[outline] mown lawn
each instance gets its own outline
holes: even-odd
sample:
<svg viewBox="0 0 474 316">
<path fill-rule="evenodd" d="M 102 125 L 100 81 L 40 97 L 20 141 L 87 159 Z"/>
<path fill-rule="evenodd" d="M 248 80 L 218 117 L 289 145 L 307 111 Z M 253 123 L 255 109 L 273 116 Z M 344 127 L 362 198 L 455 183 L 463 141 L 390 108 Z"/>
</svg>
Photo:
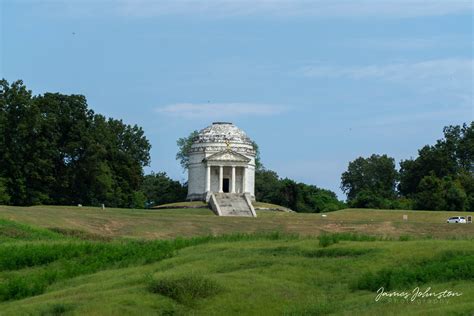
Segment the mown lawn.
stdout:
<svg viewBox="0 0 474 316">
<path fill-rule="evenodd" d="M 218 235 L 239 232 L 249 233 L 278 231 L 288 233 L 295 233 L 303 235 L 316 236 L 323 232 L 356 232 L 364 234 L 386 235 L 397 237 L 401 235 L 426 236 L 449 238 L 461 238 L 474 236 L 474 225 L 464 225 L 446 224 L 446 218 L 455 215 L 466 215 L 474 213 L 416 211 L 348 209 L 330 213 L 326 213 L 327 217 L 317 214 L 288 213 L 271 211 L 257 211 L 258 218 L 217 217 L 208 209 L 182 209 L 146 210 L 120 209 L 106 208 L 106 210 L 91 207 L 51 206 L 20 207 L 0 206 L 0 218 L 8 219 L 41 227 L 52 228 L 76 229 L 95 234 L 113 237 L 143 238 L 147 239 L 204 236 L 209 234 Z M 408 215 L 408 221 L 402 219 L 404 214 Z"/>
</svg>

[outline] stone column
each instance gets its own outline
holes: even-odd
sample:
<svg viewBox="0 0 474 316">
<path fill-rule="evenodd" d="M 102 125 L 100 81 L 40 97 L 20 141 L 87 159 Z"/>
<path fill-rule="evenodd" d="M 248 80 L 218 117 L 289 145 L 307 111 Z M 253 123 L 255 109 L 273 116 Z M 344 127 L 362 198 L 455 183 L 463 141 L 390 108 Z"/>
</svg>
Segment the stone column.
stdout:
<svg viewBox="0 0 474 316">
<path fill-rule="evenodd" d="M 236 177 L 235 166 L 232 166 L 232 182 L 231 193 L 235 193 L 236 192 L 235 187 L 235 182 L 236 184 L 235 177 Z"/>
<path fill-rule="evenodd" d="M 204 191 L 208 192 L 210 191 L 211 177 L 211 166 L 207 165 L 206 170 L 206 190 Z"/>
<path fill-rule="evenodd" d="M 243 178 L 242 185 L 242 193 L 246 193 L 246 189 L 247 173 L 247 167 L 244 167 L 243 170 L 243 175 L 242 180 Z"/>
<path fill-rule="evenodd" d="M 219 166 L 219 192 L 222 193 L 223 191 L 223 166 L 221 166 L 223 165 Z"/>
</svg>

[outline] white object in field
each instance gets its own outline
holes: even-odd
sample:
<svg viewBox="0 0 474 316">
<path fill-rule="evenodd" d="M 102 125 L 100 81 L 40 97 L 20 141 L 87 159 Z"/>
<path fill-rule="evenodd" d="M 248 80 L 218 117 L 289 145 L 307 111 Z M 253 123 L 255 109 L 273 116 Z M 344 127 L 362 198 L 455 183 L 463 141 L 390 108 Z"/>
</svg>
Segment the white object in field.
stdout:
<svg viewBox="0 0 474 316">
<path fill-rule="evenodd" d="M 102 204 L 102 210 L 105 210 L 105 204 Z"/>
<path fill-rule="evenodd" d="M 408 215 L 403 215 L 403 220 L 406 221 L 408 220 Z"/>
<path fill-rule="evenodd" d="M 82 207 L 82 204 L 78 204 L 78 207 Z"/>
<path fill-rule="evenodd" d="M 322 217 L 325 218 L 328 216 L 326 214 L 322 214 Z"/>
<path fill-rule="evenodd" d="M 467 223 L 466 218 L 461 216 L 453 216 L 455 217 L 451 217 L 447 219 L 447 223 Z"/>
</svg>

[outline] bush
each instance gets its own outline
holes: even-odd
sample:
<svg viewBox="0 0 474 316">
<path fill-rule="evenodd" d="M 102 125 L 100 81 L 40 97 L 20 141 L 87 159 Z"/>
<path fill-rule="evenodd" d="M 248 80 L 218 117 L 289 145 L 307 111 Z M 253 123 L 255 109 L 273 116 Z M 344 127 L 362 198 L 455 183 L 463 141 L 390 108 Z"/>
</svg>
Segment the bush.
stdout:
<svg viewBox="0 0 474 316">
<path fill-rule="evenodd" d="M 162 279 L 157 280 L 151 279 L 148 284 L 148 290 L 153 293 L 160 294 L 170 298 L 184 305 L 193 305 L 197 300 L 211 297 L 217 294 L 221 291 L 221 287 L 213 280 L 202 276 L 193 275 Z"/>
</svg>

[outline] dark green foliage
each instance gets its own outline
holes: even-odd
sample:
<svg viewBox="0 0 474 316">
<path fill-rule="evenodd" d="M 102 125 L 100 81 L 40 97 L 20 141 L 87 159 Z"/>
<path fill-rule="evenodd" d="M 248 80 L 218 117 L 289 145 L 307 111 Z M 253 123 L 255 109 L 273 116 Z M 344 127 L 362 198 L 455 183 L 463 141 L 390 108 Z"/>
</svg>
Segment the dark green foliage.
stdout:
<svg viewBox="0 0 474 316">
<path fill-rule="evenodd" d="M 158 173 L 152 173 L 145 176 L 142 186 L 141 191 L 145 194 L 146 203 L 148 207 L 169 203 L 185 201 L 187 194 L 187 187 L 179 182 L 169 178 L 165 172 L 160 172 Z"/>
<path fill-rule="evenodd" d="M 339 258 L 342 257 L 356 257 L 374 252 L 376 250 L 370 249 L 363 249 L 343 248 L 331 248 L 327 249 L 319 249 L 314 251 L 308 252 L 304 252 L 304 256 L 312 258 L 333 257 Z"/>
<path fill-rule="evenodd" d="M 261 156 L 258 144 L 254 141 L 252 141 L 252 144 L 255 151 L 255 166 L 256 170 L 260 170 L 265 168 L 264 167 L 261 161 Z"/>
<path fill-rule="evenodd" d="M 385 155 L 380 156 L 375 154 L 367 158 L 360 157 L 349 163 L 348 170 L 342 174 L 341 181 L 341 188 L 347 195 L 348 201 L 351 207 L 380 208 L 386 208 L 390 200 L 396 198 L 396 182 L 398 178 L 398 173 L 395 167 L 395 163 L 394 159 Z"/>
<path fill-rule="evenodd" d="M 344 208 L 345 204 L 338 200 L 336 194 L 332 191 L 319 188 L 313 185 L 309 185 L 302 183 L 298 183 L 290 179 L 280 179 L 276 172 L 263 168 L 256 171 L 255 177 L 256 199 L 257 201 L 282 205 L 298 212 L 326 212 L 338 210 Z"/>
<path fill-rule="evenodd" d="M 63 315 L 72 310 L 72 306 L 60 303 L 55 303 L 57 304 L 50 305 L 47 310 L 41 312 L 40 315 L 43 316 L 58 316 Z"/>
<path fill-rule="evenodd" d="M 181 166 L 184 170 L 188 170 L 189 156 L 190 151 L 194 140 L 198 135 L 198 130 L 197 132 L 196 130 L 192 132 L 186 137 L 179 138 L 177 141 L 178 151 L 176 155 L 176 160 L 178 160 Z"/>
<path fill-rule="evenodd" d="M 469 203 L 468 197 L 464 189 L 459 180 L 454 180 L 450 177 L 445 177 L 441 179 L 432 174 L 424 177 L 420 182 L 415 197 L 415 205 L 417 209 L 440 210 L 457 211 L 462 210 L 466 210 Z"/>
<path fill-rule="evenodd" d="M 301 256 L 311 258 L 336 257 L 355 257 L 367 254 L 376 251 L 375 249 L 364 249 L 342 248 L 334 248 L 311 250 L 304 250 L 297 247 L 284 247 L 280 246 L 282 247 L 258 249 L 259 254 L 275 256 L 290 256 L 288 255 Z"/>
<path fill-rule="evenodd" d="M 5 178 L 0 178 L 0 204 L 8 204 L 10 200 L 10 197 L 7 191 L 7 182 Z"/>
<path fill-rule="evenodd" d="M 0 167 L 0 202 L 16 205 L 52 204 L 74 204 L 99 205 L 103 203 L 110 206 L 121 207 L 143 207 L 144 202 L 143 195 L 138 193 L 143 177 L 143 167 L 149 164 L 150 158 L 149 153 L 150 145 L 140 127 L 127 125 L 120 120 L 108 119 L 88 109 L 86 98 L 80 95 L 64 95 L 57 93 L 48 93 L 33 97 L 20 80 L 11 84 L 3 79 L 0 83 Z"/>
<path fill-rule="evenodd" d="M 170 298 L 184 305 L 192 306 L 197 300 L 211 297 L 216 295 L 222 291 L 222 289 L 214 280 L 198 275 L 187 275 L 178 277 L 161 279 L 155 280 L 151 279 L 148 283 L 148 290 L 153 293 L 159 294 Z"/>
<path fill-rule="evenodd" d="M 341 187 L 347 195 L 348 203 L 351 207 L 393 209 L 412 209 L 435 210 L 464 211 L 474 211 L 474 122 L 460 126 L 448 126 L 444 128 L 444 138 L 437 141 L 434 146 L 427 145 L 418 151 L 418 157 L 414 159 L 402 160 L 400 164 L 400 172 L 396 171 L 393 158 L 385 156 L 373 155 L 368 158 L 359 158 L 349 163 L 348 170 L 342 174 L 342 180 Z M 395 184 L 399 181 L 397 186 L 395 191 Z"/>
<path fill-rule="evenodd" d="M 277 173 L 271 170 L 265 169 L 256 170 L 255 175 L 255 196 L 257 201 L 277 204 L 275 202 L 279 200 L 280 179 Z"/>
<path fill-rule="evenodd" d="M 383 286 L 385 290 L 401 289 L 405 289 L 415 285 L 417 286 L 431 282 L 443 282 L 459 280 L 474 280 L 474 253 L 465 251 L 447 251 L 433 258 L 408 264 L 404 264 L 382 269 L 375 273 L 369 272 L 361 276 L 353 286 L 354 289 L 376 291 Z"/>
<path fill-rule="evenodd" d="M 474 122 L 460 126 L 448 126 L 444 128 L 444 138 L 439 140 L 432 146 L 427 145 L 420 149 L 416 159 L 405 160 L 400 162 L 400 182 L 398 186 L 400 194 L 404 197 L 414 199 L 416 209 L 463 211 L 467 210 L 474 211 Z"/>
</svg>

